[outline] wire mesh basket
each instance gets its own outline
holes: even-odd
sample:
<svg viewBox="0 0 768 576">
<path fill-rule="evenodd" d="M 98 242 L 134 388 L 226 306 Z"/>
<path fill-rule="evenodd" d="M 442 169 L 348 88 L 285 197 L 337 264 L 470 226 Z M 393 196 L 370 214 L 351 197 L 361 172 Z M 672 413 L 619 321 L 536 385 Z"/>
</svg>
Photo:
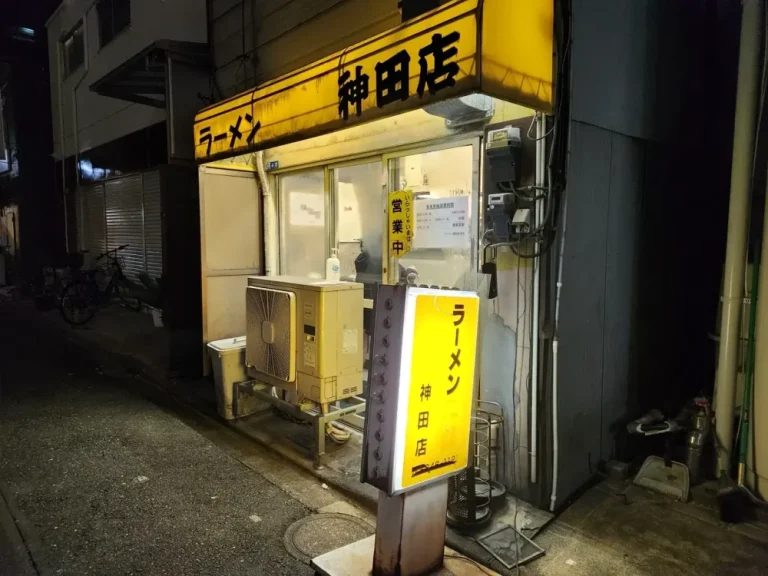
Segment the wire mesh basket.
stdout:
<svg viewBox="0 0 768 576">
<path fill-rule="evenodd" d="M 466 469 L 449 479 L 449 486 L 447 520 L 450 525 L 459 529 L 476 527 L 484 524 L 490 520 L 491 514 L 491 494 L 490 485 L 487 478 L 483 478 L 482 472 L 477 468 L 476 463 L 489 459 L 490 422 L 486 419 L 473 416 L 471 424 L 471 444 L 470 461 Z"/>
<path fill-rule="evenodd" d="M 467 529 L 483 525 L 490 520 L 494 503 L 503 500 L 506 489 L 497 479 L 497 469 L 500 453 L 503 470 L 505 459 L 502 445 L 499 440 L 504 434 L 504 421 L 503 410 L 500 404 L 492 402 L 478 401 L 478 407 L 471 423 L 471 443 L 470 460 L 465 470 L 449 479 L 449 487 L 447 520 L 450 525 L 458 529 Z"/>
<path fill-rule="evenodd" d="M 506 455 L 504 449 L 503 441 L 505 431 L 503 409 L 499 403 L 479 400 L 476 415 L 489 423 L 489 432 L 486 444 L 481 446 L 478 441 L 476 449 L 476 466 L 479 476 L 488 484 L 492 502 L 499 502 L 506 492 L 506 488 L 499 480 L 499 470 L 506 471 Z"/>
</svg>

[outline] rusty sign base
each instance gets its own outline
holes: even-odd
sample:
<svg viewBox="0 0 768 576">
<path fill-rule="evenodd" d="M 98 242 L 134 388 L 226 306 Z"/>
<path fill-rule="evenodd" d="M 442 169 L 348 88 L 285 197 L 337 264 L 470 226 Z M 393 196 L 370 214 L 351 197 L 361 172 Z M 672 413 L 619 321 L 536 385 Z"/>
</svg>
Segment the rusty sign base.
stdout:
<svg viewBox="0 0 768 576">
<path fill-rule="evenodd" d="M 377 524 L 373 562 L 373 576 L 424 576 L 440 568 L 443 564 L 448 490 L 447 479 L 409 492 L 393 496 L 388 496 L 380 491 L 377 512 Z"/>
<path fill-rule="evenodd" d="M 444 547 L 445 523 L 447 500 L 447 481 L 442 481 L 415 491 L 390 497 L 380 491 L 376 534 L 315 558 L 310 563 L 316 573 L 325 576 L 392 576 L 396 574 L 405 576 L 499 576 L 488 568 L 482 569 L 462 555 Z"/>
</svg>

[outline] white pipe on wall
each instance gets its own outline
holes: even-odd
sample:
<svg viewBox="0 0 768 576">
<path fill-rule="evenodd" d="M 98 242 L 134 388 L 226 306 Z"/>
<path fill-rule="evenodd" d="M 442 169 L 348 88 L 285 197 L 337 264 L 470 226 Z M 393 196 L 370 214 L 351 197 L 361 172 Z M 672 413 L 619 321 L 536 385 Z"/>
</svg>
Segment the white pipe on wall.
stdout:
<svg viewBox="0 0 768 576">
<path fill-rule="evenodd" d="M 266 172 L 264 162 L 264 152 L 260 151 L 256 153 L 254 158 L 259 179 L 262 196 L 263 206 L 262 205 L 264 228 L 263 235 L 265 263 L 264 268 L 265 275 L 269 276 L 277 274 L 277 249 L 278 241 L 276 233 L 273 238 L 273 230 L 277 229 L 273 225 L 275 214 L 275 206 L 274 199 Z"/>
<path fill-rule="evenodd" d="M 80 187 L 81 181 L 79 164 L 80 160 L 79 120 L 78 116 L 77 91 L 88 73 L 86 68 L 72 89 L 73 113 L 73 123 L 75 146 L 75 160 L 74 164 L 75 174 L 75 181 L 76 189 Z M 66 197 L 65 191 L 65 224 L 66 225 L 67 218 Z M 63 119 L 62 121 L 62 135 L 63 133 Z M 62 147 L 64 140 L 62 136 Z M 65 235 L 67 229 L 65 227 Z M 66 158 L 66 153 L 63 157 Z"/>
<path fill-rule="evenodd" d="M 76 182 L 78 187 L 80 184 L 80 172 L 79 168 L 80 154 L 79 127 L 77 96 L 77 91 L 87 75 L 87 71 L 85 71 L 78 80 L 72 89 L 73 97 L 73 118 L 75 142 L 75 160 Z"/>
<path fill-rule="evenodd" d="M 530 462 L 530 480 L 533 484 L 537 483 L 538 459 L 538 383 L 539 325 L 540 283 L 540 258 L 535 258 L 534 263 L 533 296 L 533 305 L 531 367 L 531 421 Z M 539 196 L 544 185 L 545 159 L 545 118 L 543 114 L 536 113 L 536 145 L 535 196 Z M 533 230 L 537 230 L 541 223 L 543 199 L 537 199 L 535 204 Z"/>
<path fill-rule="evenodd" d="M 79 187 L 80 181 L 79 158 L 80 153 L 77 104 L 77 90 L 88 74 L 89 66 L 88 20 L 88 16 L 98 0 L 94 0 L 88 7 L 81 19 L 86 32 L 83 36 L 83 48 L 85 56 L 84 63 L 84 70 L 72 91 L 73 107 L 73 119 L 75 143 L 75 179 L 76 187 Z M 64 204 L 64 219 L 65 251 L 69 252 L 69 231 L 66 182 L 66 155 L 64 127 L 63 76 L 60 72 L 57 84 L 58 90 L 60 121 L 60 136 L 62 171 L 62 189 Z M 60 56 L 59 63 L 63 62 Z M 81 248 L 78 243 L 77 249 Z"/>
<path fill-rule="evenodd" d="M 77 98 L 77 91 L 89 72 L 89 50 L 88 17 L 90 12 L 95 6 L 98 0 L 94 0 L 85 11 L 82 21 L 85 28 L 85 33 L 83 36 L 83 47 L 85 56 L 84 63 L 84 69 L 72 90 L 73 96 L 73 116 L 75 143 L 75 161 L 76 183 L 79 188 L 80 183 L 80 171 L 79 167 L 80 155 L 79 126 Z"/>
<path fill-rule="evenodd" d="M 60 73 L 57 84 L 58 105 L 59 109 L 60 149 L 62 188 L 65 246 L 65 253 L 69 252 L 69 233 L 68 210 L 67 194 L 66 173 L 66 156 L 64 128 L 64 113 L 63 92 L 62 87 L 63 81 Z M 79 244 L 76 249 L 80 248 Z"/>
<path fill-rule="evenodd" d="M 718 448 L 717 472 L 719 477 L 729 473 L 732 459 L 734 407 L 740 336 L 740 319 L 742 306 L 749 205 L 757 105 L 757 90 L 760 73 L 761 32 L 763 25 L 762 0 L 744 0 L 741 27 L 731 179 L 726 256 L 723 274 L 723 292 L 720 325 L 720 341 L 715 393 L 716 432 Z"/>
</svg>

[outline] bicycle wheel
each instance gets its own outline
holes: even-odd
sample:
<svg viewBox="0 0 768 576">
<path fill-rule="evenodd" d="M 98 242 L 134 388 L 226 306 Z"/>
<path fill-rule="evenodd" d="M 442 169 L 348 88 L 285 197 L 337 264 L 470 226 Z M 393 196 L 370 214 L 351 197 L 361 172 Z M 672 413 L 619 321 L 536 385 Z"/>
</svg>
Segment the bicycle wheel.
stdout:
<svg viewBox="0 0 768 576">
<path fill-rule="evenodd" d="M 136 289 L 128 279 L 124 277 L 120 277 L 115 284 L 115 290 L 120 299 L 122 305 L 129 309 L 137 312 L 141 311 L 143 307 L 143 303 L 136 293 Z"/>
<path fill-rule="evenodd" d="M 98 289 L 93 283 L 85 281 L 79 281 L 68 284 L 63 290 L 61 294 L 60 309 L 61 314 L 65 321 L 71 325 L 76 326 L 83 325 L 92 319 L 95 314 L 98 307 L 99 296 Z"/>
</svg>

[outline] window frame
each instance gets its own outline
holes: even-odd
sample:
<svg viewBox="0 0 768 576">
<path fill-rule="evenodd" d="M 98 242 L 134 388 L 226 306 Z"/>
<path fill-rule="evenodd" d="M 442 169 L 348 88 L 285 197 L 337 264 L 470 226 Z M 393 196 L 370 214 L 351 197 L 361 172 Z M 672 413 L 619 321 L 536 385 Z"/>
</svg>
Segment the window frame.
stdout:
<svg viewBox="0 0 768 576">
<path fill-rule="evenodd" d="M 122 34 L 131 28 L 132 23 L 131 0 L 98 0 L 95 4 L 98 35 L 99 39 L 99 51 L 113 42 Z M 118 30 L 115 29 L 115 2 L 126 2 L 128 5 L 128 20 L 126 24 Z M 102 10 L 108 2 L 110 14 L 111 35 L 108 40 L 104 40 L 102 20 Z"/>
<path fill-rule="evenodd" d="M 326 231 L 326 259 L 337 244 L 336 213 L 338 202 L 337 191 L 333 181 L 333 173 L 335 169 L 376 162 L 381 162 L 382 181 L 387 183 L 385 195 L 398 188 L 392 180 L 392 168 L 399 158 L 407 156 L 467 146 L 472 148 L 472 188 L 469 196 L 473 212 L 470 233 L 471 237 L 470 264 L 469 270 L 479 270 L 481 240 L 478 235 L 482 225 L 482 210 L 479 203 L 482 174 L 482 148 L 483 138 L 481 134 L 466 134 L 458 136 L 449 136 L 422 143 L 415 143 L 394 147 L 378 153 L 335 158 L 273 171 L 269 175 L 272 189 L 276 191 L 275 209 L 278 274 L 286 274 L 287 264 L 287 255 L 284 243 L 284 228 L 282 198 L 280 191 L 280 178 L 314 170 L 324 170 Z M 388 258 L 387 244 L 385 240 L 382 244 L 382 282 L 386 284 L 396 283 Z M 382 208 L 383 227 L 386 232 L 387 224 L 386 200 Z"/>
<path fill-rule="evenodd" d="M 457 148 L 466 147 L 472 147 L 472 188 L 469 196 L 472 213 L 472 219 L 470 226 L 471 247 L 469 271 L 480 271 L 481 264 L 480 259 L 481 239 L 478 234 L 482 223 L 481 219 L 482 207 L 479 203 L 480 201 L 481 175 L 483 140 L 482 136 L 468 135 L 460 138 L 447 139 L 407 148 L 402 148 L 384 154 L 382 160 L 384 168 L 387 172 L 387 194 L 399 189 L 399 183 L 394 180 L 398 160 L 404 157 Z M 397 267 L 390 264 L 386 282 L 392 284 L 398 283 L 395 274 Z M 385 243 L 383 261 L 387 262 L 389 256 Z"/>
<path fill-rule="evenodd" d="M 81 69 L 86 68 L 87 59 L 86 36 L 86 28 L 83 20 L 81 19 L 60 39 L 59 44 L 61 52 L 62 73 L 61 78 L 65 80 Z M 68 50 L 66 44 L 68 40 L 75 39 L 78 31 L 83 33 L 79 36 L 82 40 L 82 60 L 75 68 L 70 68 L 68 56 Z"/>
</svg>

